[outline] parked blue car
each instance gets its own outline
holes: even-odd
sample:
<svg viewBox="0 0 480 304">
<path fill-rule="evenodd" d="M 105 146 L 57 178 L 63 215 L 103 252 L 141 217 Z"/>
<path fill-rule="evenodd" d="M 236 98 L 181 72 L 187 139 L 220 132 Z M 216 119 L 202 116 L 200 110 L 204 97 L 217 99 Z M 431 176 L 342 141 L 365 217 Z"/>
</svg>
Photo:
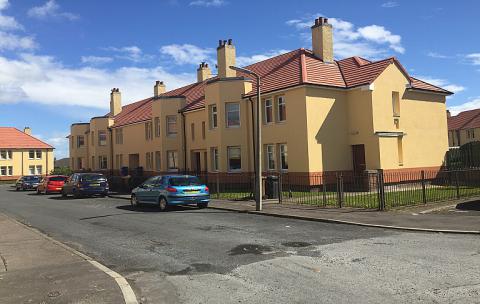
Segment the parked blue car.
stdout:
<svg viewBox="0 0 480 304">
<path fill-rule="evenodd" d="M 73 173 L 69 178 L 64 184 L 61 191 L 62 197 L 66 198 L 70 194 L 77 198 L 84 196 L 88 196 L 99 195 L 103 197 L 107 196 L 109 191 L 109 187 L 108 182 L 106 178 L 103 174 L 95 173 Z"/>
<path fill-rule="evenodd" d="M 198 177 L 189 175 L 170 175 L 166 176 L 156 176 L 149 179 L 132 191 L 131 198 L 131 203 L 133 207 L 137 207 L 139 204 L 144 203 L 155 204 L 159 207 L 161 211 L 165 211 L 169 206 L 176 205 L 190 205 L 194 204 L 201 208 L 207 208 L 210 200 L 209 190 L 207 186 L 201 183 Z"/>
</svg>

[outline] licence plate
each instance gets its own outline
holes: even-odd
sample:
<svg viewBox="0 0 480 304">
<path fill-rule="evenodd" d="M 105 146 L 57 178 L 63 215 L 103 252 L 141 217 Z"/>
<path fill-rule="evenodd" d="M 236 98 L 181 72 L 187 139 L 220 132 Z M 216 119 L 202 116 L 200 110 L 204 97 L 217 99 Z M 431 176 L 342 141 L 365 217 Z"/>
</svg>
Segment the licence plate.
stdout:
<svg viewBox="0 0 480 304">
<path fill-rule="evenodd" d="M 61 190 L 63 188 L 56 188 L 56 190 Z"/>
<path fill-rule="evenodd" d="M 89 186 L 94 187 L 98 187 L 101 185 L 99 184 L 91 184 Z"/>
</svg>

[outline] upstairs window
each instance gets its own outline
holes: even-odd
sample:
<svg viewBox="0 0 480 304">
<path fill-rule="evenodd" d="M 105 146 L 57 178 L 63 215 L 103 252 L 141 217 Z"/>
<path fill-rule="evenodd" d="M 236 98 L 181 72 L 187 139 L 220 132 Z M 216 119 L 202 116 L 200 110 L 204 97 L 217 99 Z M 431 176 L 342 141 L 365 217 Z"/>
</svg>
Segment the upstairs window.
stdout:
<svg viewBox="0 0 480 304">
<path fill-rule="evenodd" d="M 106 146 L 107 144 L 107 136 L 106 131 L 98 131 L 98 142 L 99 146 Z"/>
<path fill-rule="evenodd" d="M 225 108 L 226 106 L 226 127 L 228 128 L 235 127 L 239 127 L 240 125 L 240 104 L 238 103 L 226 103 Z"/>
<path fill-rule="evenodd" d="M 177 132 L 177 117 L 172 115 L 173 116 L 167 116 L 166 119 L 166 126 L 167 136 L 172 137 L 176 136 Z"/>
<path fill-rule="evenodd" d="M 264 102 L 264 123 L 267 124 L 272 123 L 274 119 L 273 112 L 273 103 L 271 99 L 266 99 Z"/>
<path fill-rule="evenodd" d="M 83 146 L 84 146 L 85 142 L 84 140 L 84 136 L 83 135 L 79 135 L 78 137 L 77 135 L 77 148 L 79 148 Z"/>
<path fill-rule="evenodd" d="M 393 116 L 395 117 L 399 117 L 400 115 L 400 105 L 399 92 L 392 92 L 392 102 Z"/>
<path fill-rule="evenodd" d="M 29 159 L 35 159 L 35 150 L 29 150 Z"/>
<path fill-rule="evenodd" d="M 277 118 L 279 122 L 285 121 L 286 119 L 286 107 L 285 98 L 282 96 L 277 98 Z"/>
<path fill-rule="evenodd" d="M 35 150 L 35 158 L 38 159 L 42 159 L 42 151 L 40 150 Z"/>
<path fill-rule="evenodd" d="M 0 150 L 0 160 L 8 160 L 12 159 L 12 151 L 10 150 Z"/>
<path fill-rule="evenodd" d="M 145 140 L 148 141 L 153 139 L 153 129 L 152 122 L 150 121 L 145 123 Z"/>
<path fill-rule="evenodd" d="M 212 129 L 217 128 L 218 124 L 218 117 L 217 106 L 215 105 L 211 105 L 209 106 L 210 120 L 210 128 Z"/>
<path fill-rule="evenodd" d="M 115 138 L 116 144 L 123 144 L 123 128 L 119 128 L 115 130 Z"/>
<path fill-rule="evenodd" d="M 160 119 L 160 117 L 155 117 L 154 120 L 155 136 L 156 138 L 157 136 L 157 138 L 161 136 Z"/>
</svg>

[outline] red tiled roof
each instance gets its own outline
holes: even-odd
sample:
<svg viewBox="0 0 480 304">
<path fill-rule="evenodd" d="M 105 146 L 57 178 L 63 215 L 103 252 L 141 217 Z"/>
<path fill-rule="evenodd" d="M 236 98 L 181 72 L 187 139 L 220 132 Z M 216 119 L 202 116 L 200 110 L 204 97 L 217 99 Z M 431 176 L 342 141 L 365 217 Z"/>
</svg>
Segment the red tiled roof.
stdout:
<svg viewBox="0 0 480 304">
<path fill-rule="evenodd" d="M 304 49 L 297 49 L 245 67 L 260 75 L 262 83 L 260 92 L 265 93 L 304 84 L 309 84 L 341 88 L 350 88 L 362 85 L 370 84 L 391 64 L 396 64 L 410 81 L 412 88 L 446 94 L 451 94 L 450 92 L 409 76 L 407 72 L 396 58 L 389 58 L 374 62 L 358 57 L 352 57 L 330 63 L 326 63 L 313 55 L 312 51 Z M 151 119 L 152 102 L 156 99 L 152 97 L 123 107 L 121 113 L 115 117 L 114 127 L 143 121 Z M 187 105 L 181 111 L 189 111 L 203 108 L 205 104 L 204 88 L 206 83 L 210 79 L 203 82 L 195 83 L 167 92 L 161 95 L 166 97 L 185 96 Z M 247 96 L 255 95 L 256 90 L 256 82 L 252 79 L 252 90 Z M 238 72 L 236 76 L 242 76 L 251 79 L 251 76 Z"/>
<path fill-rule="evenodd" d="M 0 127 L 0 148 L 9 148 L 13 149 L 20 148 L 36 148 L 40 149 L 45 148 L 52 149 L 53 147 L 42 141 L 15 128 L 11 127 Z"/>
<path fill-rule="evenodd" d="M 479 128 L 480 126 L 480 109 L 473 109 L 475 110 L 464 111 L 459 113 L 458 115 L 449 117 L 448 120 L 448 129 L 451 130 L 457 130 L 471 128 Z"/>
</svg>

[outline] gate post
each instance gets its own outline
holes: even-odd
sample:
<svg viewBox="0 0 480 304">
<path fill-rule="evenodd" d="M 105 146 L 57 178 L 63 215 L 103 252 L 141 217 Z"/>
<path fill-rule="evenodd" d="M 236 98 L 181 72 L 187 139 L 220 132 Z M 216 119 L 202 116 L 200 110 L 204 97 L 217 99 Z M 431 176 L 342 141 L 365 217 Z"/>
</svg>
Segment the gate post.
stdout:
<svg viewBox="0 0 480 304">
<path fill-rule="evenodd" d="M 460 192 L 459 183 L 458 170 L 456 170 L 455 173 L 455 180 L 456 194 L 456 198 L 459 199 L 460 199 Z"/>
<path fill-rule="evenodd" d="M 343 207 L 343 177 L 341 173 L 339 174 L 337 174 L 337 199 L 338 207 L 341 208 Z"/>
<path fill-rule="evenodd" d="M 426 192 L 426 185 L 425 176 L 425 172 L 423 169 L 421 172 L 421 180 L 422 190 L 422 194 L 423 204 L 425 204 L 427 203 Z"/>
<path fill-rule="evenodd" d="M 378 169 L 377 172 L 377 182 L 378 202 L 378 210 L 380 211 L 384 211 L 386 206 L 385 199 L 384 177 L 384 174 L 383 169 Z"/>
</svg>

